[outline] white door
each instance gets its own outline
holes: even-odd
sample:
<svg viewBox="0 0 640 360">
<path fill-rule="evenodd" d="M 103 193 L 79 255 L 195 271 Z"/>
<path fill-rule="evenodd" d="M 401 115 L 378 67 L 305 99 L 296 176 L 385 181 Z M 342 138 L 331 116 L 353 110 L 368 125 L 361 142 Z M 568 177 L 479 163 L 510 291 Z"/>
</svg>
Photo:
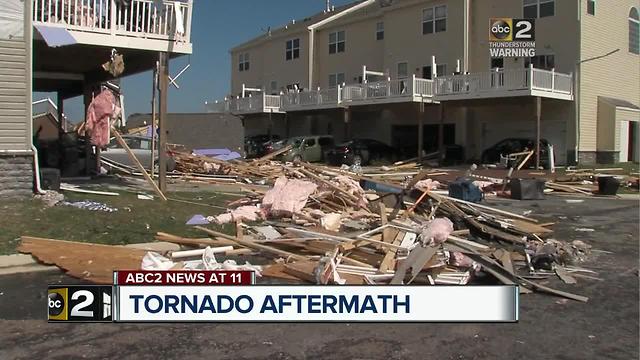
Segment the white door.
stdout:
<svg viewBox="0 0 640 360">
<path fill-rule="evenodd" d="M 625 162 L 629 161 L 629 151 L 628 153 L 629 145 L 629 133 L 630 121 L 623 121 L 618 121 L 618 125 L 619 131 L 618 130 L 619 142 L 619 162 Z"/>
</svg>

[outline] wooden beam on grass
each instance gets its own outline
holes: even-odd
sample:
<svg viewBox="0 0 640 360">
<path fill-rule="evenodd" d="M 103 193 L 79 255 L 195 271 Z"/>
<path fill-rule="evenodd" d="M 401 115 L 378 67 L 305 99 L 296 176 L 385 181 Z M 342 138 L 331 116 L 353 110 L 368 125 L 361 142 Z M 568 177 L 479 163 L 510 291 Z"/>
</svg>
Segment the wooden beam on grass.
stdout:
<svg viewBox="0 0 640 360">
<path fill-rule="evenodd" d="M 162 200 L 167 201 L 167 198 L 154 181 L 134 154 L 124 140 L 121 135 L 113 125 L 111 128 L 112 133 L 115 137 L 119 145 L 123 148 L 130 158 L 138 168 L 147 181 Z"/>
</svg>

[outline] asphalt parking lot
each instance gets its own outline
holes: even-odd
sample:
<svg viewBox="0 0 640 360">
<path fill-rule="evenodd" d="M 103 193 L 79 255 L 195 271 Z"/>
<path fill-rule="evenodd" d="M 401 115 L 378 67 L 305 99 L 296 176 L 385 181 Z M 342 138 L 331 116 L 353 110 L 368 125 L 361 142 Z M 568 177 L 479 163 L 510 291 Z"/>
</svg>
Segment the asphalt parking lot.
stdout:
<svg viewBox="0 0 640 360">
<path fill-rule="evenodd" d="M 148 325 L 124 324 L 49 324 L 44 322 L 46 284 L 74 281 L 57 272 L 43 272 L 0 276 L 0 359 L 134 358 L 139 359 L 177 358 L 186 359 L 323 359 L 330 358 L 353 359 L 515 359 L 637 359 L 639 355 L 639 281 L 638 277 L 640 208 L 637 200 L 586 199 L 580 203 L 567 203 L 564 198 L 550 197 L 544 201 L 520 202 L 507 200 L 489 201 L 489 205 L 516 212 L 532 210 L 532 216 L 554 222 L 555 238 L 569 241 L 580 239 L 596 248 L 588 261 L 579 266 L 596 271 L 600 280 L 580 279 L 576 285 L 566 285 L 552 278 L 547 285 L 590 297 L 589 303 L 569 301 L 545 294 L 522 295 L 520 302 L 520 322 L 512 324 L 170 324 Z M 468 299 L 469 306 L 473 306 L 474 299 Z M 580 231 L 576 229 L 590 229 L 594 231 Z"/>
</svg>

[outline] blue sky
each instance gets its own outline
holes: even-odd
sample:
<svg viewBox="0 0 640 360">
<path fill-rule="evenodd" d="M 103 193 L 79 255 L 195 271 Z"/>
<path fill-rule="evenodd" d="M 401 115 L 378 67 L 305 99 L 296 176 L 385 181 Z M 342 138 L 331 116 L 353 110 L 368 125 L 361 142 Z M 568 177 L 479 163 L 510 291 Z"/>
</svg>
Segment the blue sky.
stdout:
<svg viewBox="0 0 640 360">
<path fill-rule="evenodd" d="M 191 66 L 178 80 L 180 90 L 170 87 L 168 108 L 170 112 L 204 112 L 204 101 L 222 98 L 228 93 L 230 82 L 230 58 L 228 50 L 234 46 L 262 33 L 264 29 L 278 27 L 294 19 L 301 19 L 324 9 L 325 0 L 194 0 L 195 6 L 193 17 L 192 33 L 193 53 L 190 58 Z M 124 78 L 123 87 L 127 116 L 137 112 L 150 112 L 151 86 L 152 76 L 150 71 Z M 79 122 L 83 118 L 82 98 L 79 97 L 65 101 L 65 113 L 72 122 Z M 175 74 L 188 63 L 188 56 L 170 61 L 170 73 Z M 332 5 L 337 6 L 352 2 L 352 0 L 332 0 Z M 36 93 L 33 100 L 42 98 L 43 94 Z"/>
</svg>

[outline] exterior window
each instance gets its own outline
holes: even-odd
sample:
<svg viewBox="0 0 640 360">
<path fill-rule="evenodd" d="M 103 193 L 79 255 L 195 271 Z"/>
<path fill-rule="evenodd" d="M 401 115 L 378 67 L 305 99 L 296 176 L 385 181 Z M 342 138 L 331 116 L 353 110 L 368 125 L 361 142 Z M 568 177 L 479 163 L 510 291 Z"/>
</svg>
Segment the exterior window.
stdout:
<svg viewBox="0 0 640 360">
<path fill-rule="evenodd" d="M 637 8 L 631 8 L 628 21 L 629 25 L 629 52 L 636 54 L 640 54 L 640 16 Z"/>
<path fill-rule="evenodd" d="M 536 68 L 548 70 L 555 68 L 555 55 L 538 55 L 531 58 L 525 58 L 525 67 L 528 68 L 532 63 L 535 69 Z"/>
<path fill-rule="evenodd" d="M 503 69 L 504 67 L 504 58 L 492 58 L 491 61 L 491 68 L 492 70 L 499 69 Z"/>
<path fill-rule="evenodd" d="M 435 32 L 442 32 L 446 31 L 447 12 L 447 8 L 446 5 L 442 5 L 444 6 L 439 6 L 435 7 Z"/>
<path fill-rule="evenodd" d="M 596 0 L 587 0 L 587 13 L 590 15 L 595 15 Z"/>
<path fill-rule="evenodd" d="M 384 38 L 384 22 L 378 22 L 376 25 L 376 40 L 383 40 Z"/>
<path fill-rule="evenodd" d="M 523 18 L 539 18 L 551 16 L 555 16 L 555 0 L 523 0 Z"/>
<path fill-rule="evenodd" d="M 433 33 L 433 8 L 431 8 L 423 10 L 423 20 L 422 24 L 423 30 L 423 34 L 429 34 Z"/>
<path fill-rule="evenodd" d="M 402 62 L 397 64 L 397 76 L 399 79 L 404 78 L 406 78 L 408 75 L 408 63 L 406 62 Z"/>
<path fill-rule="evenodd" d="M 422 34 L 432 34 L 435 32 L 440 32 L 447 31 L 447 5 L 435 6 L 437 7 L 422 10 Z"/>
<path fill-rule="evenodd" d="M 447 73 L 447 65 L 445 64 L 437 64 L 436 67 L 436 75 L 439 76 L 445 76 Z"/>
<path fill-rule="evenodd" d="M 239 55 L 239 70 L 240 72 L 244 71 L 248 71 L 250 67 L 249 54 L 250 53 L 244 53 Z"/>
<path fill-rule="evenodd" d="M 276 95 L 277 93 L 277 81 L 271 81 L 270 85 L 270 89 L 273 95 Z"/>
<path fill-rule="evenodd" d="M 286 60 L 290 60 L 299 58 L 300 54 L 300 39 L 298 38 L 286 41 Z"/>
<path fill-rule="evenodd" d="M 345 32 L 343 31 L 337 31 L 339 32 L 334 32 L 329 34 L 329 53 L 332 54 L 343 52 L 345 51 Z"/>
<path fill-rule="evenodd" d="M 423 9 L 422 30 L 423 34 L 430 34 L 436 32 L 442 32 L 446 31 L 447 25 L 447 8 L 447 5 L 437 6 L 433 8 Z"/>
<path fill-rule="evenodd" d="M 345 74 L 343 73 L 339 73 L 335 74 L 330 74 L 329 77 L 329 86 L 330 88 L 334 88 L 341 84 L 345 83 Z"/>
</svg>

